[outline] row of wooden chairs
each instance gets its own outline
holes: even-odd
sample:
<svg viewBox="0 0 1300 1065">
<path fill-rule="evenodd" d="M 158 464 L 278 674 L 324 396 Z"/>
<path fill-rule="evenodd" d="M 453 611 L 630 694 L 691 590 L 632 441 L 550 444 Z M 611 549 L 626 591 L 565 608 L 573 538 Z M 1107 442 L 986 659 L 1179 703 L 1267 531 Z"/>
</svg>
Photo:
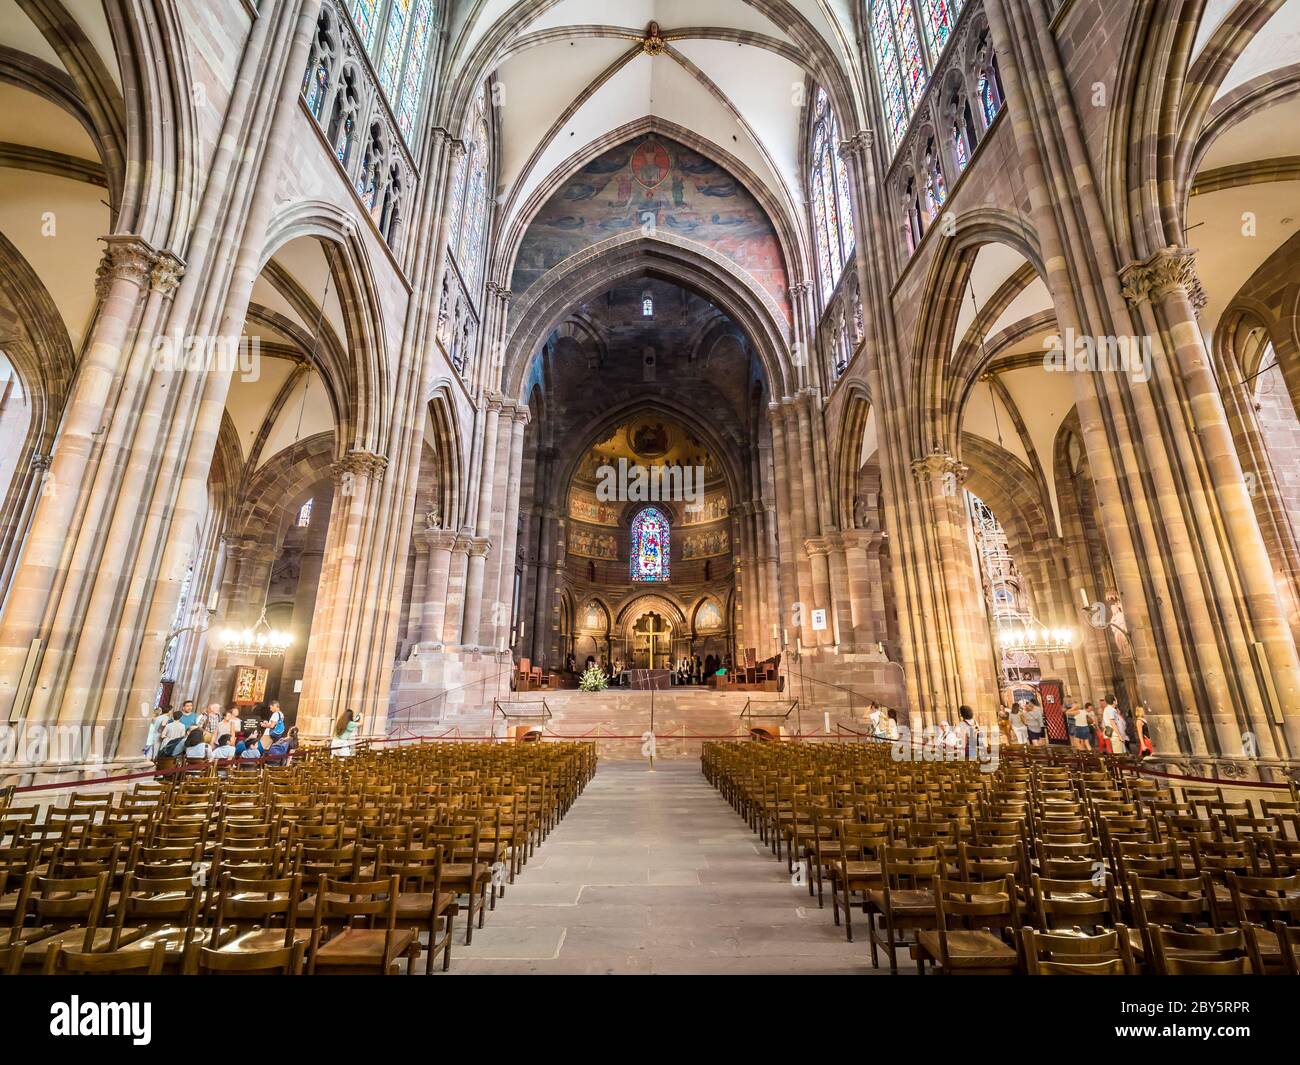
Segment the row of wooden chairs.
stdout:
<svg viewBox="0 0 1300 1065">
<path fill-rule="evenodd" d="M 873 966 L 885 955 L 894 973 L 901 953 L 946 972 L 969 968 L 1034 972 L 1034 949 L 1066 958 L 1071 940 L 1053 945 L 1052 936 L 1072 937 L 1080 955 L 1061 964 L 1095 966 L 1088 971 L 1209 971 L 1293 972 L 1300 925 L 1300 804 L 1291 800 L 1229 801 L 1222 792 L 1173 796 L 1097 760 L 1057 764 L 1044 760 L 1003 763 L 992 773 L 969 761 L 895 762 L 888 745 L 706 743 L 702 756 L 703 771 L 792 874 L 805 874 L 808 893 L 824 906 L 828 886 L 833 919 L 853 939 L 853 912 L 860 905 L 868 926 Z"/>
<path fill-rule="evenodd" d="M 46 809 L 16 805 L 11 797 L 0 810 L 0 971 L 81 972 L 396 972 L 404 959 L 409 973 L 422 953 L 426 972 L 450 967 L 453 922 L 463 912 L 466 944 L 595 772 L 594 744 L 466 744 L 451 747 L 433 744 L 367 751 L 348 759 L 308 760 L 288 768 L 262 767 L 256 775 L 209 773 L 137 787 L 115 795 L 78 796 Z"/>
</svg>

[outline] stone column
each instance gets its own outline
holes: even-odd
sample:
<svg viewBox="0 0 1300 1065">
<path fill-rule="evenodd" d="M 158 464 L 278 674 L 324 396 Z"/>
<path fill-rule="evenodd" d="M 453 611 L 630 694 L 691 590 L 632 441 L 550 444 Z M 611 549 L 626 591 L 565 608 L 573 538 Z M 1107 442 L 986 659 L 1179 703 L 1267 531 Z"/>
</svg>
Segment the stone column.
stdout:
<svg viewBox="0 0 1300 1065">
<path fill-rule="evenodd" d="M 68 571 L 78 543 L 74 533 L 85 516 L 85 492 L 108 442 L 103 437 L 116 399 L 128 382 L 135 385 L 146 370 L 146 350 L 151 337 L 139 335 L 147 303 L 154 304 L 153 320 L 161 291 L 152 287 L 153 271 L 161 256 L 143 240 L 128 234 L 104 237 L 107 246 L 95 280 L 100 302 L 64 410 L 42 491 L 12 577 L 0 622 L 0 715 L 14 721 L 25 716 L 36 685 L 36 673 L 30 673 L 27 688 L 18 690 L 30 652 L 54 642 L 62 645 L 73 633 L 71 620 L 57 633 L 49 630 L 46 616 L 70 578 L 74 588 L 92 577 L 87 571 L 76 575 Z M 56 704 L 32 707 L 32 719 L 41 720 L 59 714 Z"/>
<path fill-rule="evenodd" d="M 509 629 L 513 612 L 516 558 L 518 537 L 520 486 L 525 430 L 531 414 L 523 403 L 510 406 L 510 431 L 500 433 L 507 458 L 500 466 L 499 509 L 493 520 L 494 543 L 500 545 L 495 567 L 495 581 L 491 582 L 494 592 L 491 602 L 484 604 L 484 637 L 495 651 L 510 646 Z"/>
<path fill-rule="evenodd" d="M 913 462 L 913 470 L 920 487 L 924 513 L 916 515 L 931 550 L 927 562 L 943 600 L 933 605 L 933 628 L 922 637 L 932 646 L 930 684 L 937 713 L 955 722 L 960 703 L 984 712 L 996 703 L 998 688 L 993 666 L 993 653 L 981 588 L 970 543 L 969 523 L 961 490 L 969 469 L 947 454 L 935 453 Z"/>
<path fill-rule="evenodd" d="M 468 560 L 465 586 L 464 617 L 461 636 L 462 645 L 468 650 L 481 650 L 480 633 L 485 569 L 492 545 L 488 538 L 476 536 L 469 539 L 467 546 Z"/>
<path fill-rule="evenodd" d="M 491 534 L 493 494 L 497 489 L 496 483 L 499 425 L 504 399 L 499 393 L 488 392 L 481 409 L 483 433 L 479 464 L 478 488 L 474 536 L 486 544 Z M 466 593 L 466 609 L 462 627 L 462 643 L 468 647 L 478 648 L 481 622 L 479 611 L 482 603 L 487 552 L 483 550 L 471 553 L 467 574 Z"/>
<path fill-rule="evenodd" d="M 1272 726 L 1281 724 L 1290 754 L 1300 751 L 1300 662 L 1237 453 L 1193 303 L 1193 291 L 1200 292 L 1191 248 L 1164 247 L 1143 263 L 1126 271 L 1128 293 L 1144 316 L 1151 314 L 1170 356 L 1170 368 L 1178 373 L 1189 419 L 1205 463 L 1208 494 L 1204 520 L 1222 528 L 1222 542 L 1202 561 L 1212 563 L 1216 604 L 1240 600 L 1245 617 L 1233 617 L 1225 635 L 1230 648 L 1225 656 L 1243 689 L 1241 714 L 1215 713 L 1221 751 L 1238 754 L 1242 725 L 1257 735 L 1260 754 L 1270 755 Z M 1257 686 L 1254 669 L 1262 670 L 1266 684 Z M 1170 430 L 1177 433 L 1185 427 L 1177 422 Z M 1220 561 L 1218 548 L 1227 556 Z"/>
<path fill-rule="evenodd" d="M 374 666 L 361 639 L 373 608 L 366 596 L 370 566 L 375 562 L 372 527 L 379 517 L 378 501 L 388 459 L 373 453 L 353 448 L 332 469 L 335 485 L 323 564 L 307 655 L 303 690 L 299 704 L 299 726 L 305 736 L 324 737 L 343 708 L 379 710 L 368 705 L 373 687 L 368 671 Z"/>
<path fill-rule="evenodd" d="M 416 645 L 412 653 L 416 654 L 442 648 L 444 638 L 453 550 L 457 535 L 449 530 L 427 528 L 416 533 L 416 543 L 422 546 L 428 557 L 421 597 L 421 614 Z"/>
<path fill-rule="evenodd" d="M 852 653 L 867 649 L 859 647 L 853 622 L 852 601 L 846 544 L 843 534 L 836 531 L 827 536 L 832 594 L 832 614 L 836 642 L 841 652 Z"/>
<path fill-rule="evenodd" d="M 472 531 L 464 530 L 455 536 L 451 546 L 451 557 L 444 616 L 444 625 L 442 641 L 445 648 L 459 648 L 463 642 L 462 627 L 470 546 L 473 539 Z"/>
<path fill-rule="evenodd" d="M 551 600 L 554 576 L 557 568 L 555 560 L 556 546 L 560 534 L 558 526 L 559 512 L 552 506 L 542 505 L 540 519 L 540 544 L 538 560 L 531 647 L 531 660 L 534 666 L 546 664 L 547 649 L 549 645 L 552 614 Z"/>
</svg>

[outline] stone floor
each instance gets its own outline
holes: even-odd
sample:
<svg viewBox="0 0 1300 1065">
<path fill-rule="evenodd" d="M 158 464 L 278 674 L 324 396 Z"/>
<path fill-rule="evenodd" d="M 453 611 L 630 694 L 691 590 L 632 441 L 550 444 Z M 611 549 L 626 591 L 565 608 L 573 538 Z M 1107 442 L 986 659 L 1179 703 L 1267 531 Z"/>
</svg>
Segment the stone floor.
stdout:
<svg viewBox="0 0 1300 1065">
<path fill-rule="evenodd" d="M 579 800 L 539 850 L 467 948 L 457 931 L 452 973 L 655 974 L 688 973 L 751 974 L 872 973 L 865 934 L 849 944 L 832 919 L 828 895 L 824 911 L 788 875 L 784 859 L 778 861 L 701 775 L 698 760 L 660 761 L 652 772 L 645 762 L 605 761 Z"/>
</svg>

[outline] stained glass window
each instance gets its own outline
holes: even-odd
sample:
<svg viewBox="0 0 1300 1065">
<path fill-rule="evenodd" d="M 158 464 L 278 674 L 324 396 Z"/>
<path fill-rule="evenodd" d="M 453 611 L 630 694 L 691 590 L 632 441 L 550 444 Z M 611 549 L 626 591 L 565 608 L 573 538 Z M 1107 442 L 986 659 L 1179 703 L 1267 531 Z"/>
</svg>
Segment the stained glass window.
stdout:
<svg viewBox="0 0 1300 1065">
<path fill-rule="evenodd" d="M 488 147 L 486 122 L 480 119 L 477 125 L 471 153 L 468 187 L 466 191 L 465 216 L 462 231 L 459 259 L 467 286 L 473 291 L 476 286 L 479 268 L 481 264 L 487 217 L 487 151 Z"/>
<path fill-rule="evenodd" d="M 895 45 L 888 0 L 876 0 L 871 9 L 871 34 L 882 95 L 892 144 L 896 145 L 906 127 L 910 114 L 904 95 L 897 49 Z"/>
<path fill-rule="evenodd" d="M 996 117 L 999 110 L 999 106 L 993 85 L 987 75 L 981 74 L 978 83 L 978 91 L 987 126 L 991 125 Z"/>
<path fill-rule="evenodd" d="M 810 193 L 823 301 L 828 299 L 852 253 L 854 236 L 846 165 L 838 153 L 839 129 L 825 91 L 819 88 L 815 103 L 811 162 Z"/>
<path fill-rule="evenodd" d="M 448 197 L 447 220 L 448 246 L 454 249 L 458 243 L 459 227 L 464 191 L 468 156 L 468 152 L 462 152 L 456 162 Z"/>
<path fill-rule="evenodd" d="M 643 317 L 653 317 L 654 312 L 653 303 L 653 298 L 647 294 L 642 301 L 642 313 Z"/>
<path fill-rule="evenodd" d="M 378 22 L 377 11 L 379 0 L 348 0 L 348 6 L 349 12 L 356 27 L 363 46 L 368 50 L 372 47 L 375 39 Z"/>
<path fill-rule="evenodd" d="M 944 49 L 962 5 L 961 0 L 920 0 L 927 40 L 931 48 L 932 56 L 936 59 Z"/>
<path fill-rule="evenodd" d="M 669 578 L 670 537 L 669 524 L 664 513 L 652 505 L 640 511 L 631 524 L 630 573 L 632 581 L 649 582 L 667 582 Z"/>
<path fill-rule="evenodd" d="M 393 109 L 402 137 L 411 142 L 421 102 L 436 11 L 434 0 L 347 0 L 347 7 L 363 48 L 375 64 L 381 90 Z"/>
<path fill-rule="evenodd" d="M 397 110 L 397 121 L 404 137 L 409 139 L 419 106 L 429 49 L 429 39 L 433 15 L 433 0 L 416 0 L 412 21 L 406 66 L 402 79 L 401 95 Z"/>
<path fill-rule="evenodd" d="M 310 527 L 314 498 L 308 498 L 301 506 L 298 512 L 296 523 L 297 528 L 305 528 Z"/>
<path fill-rule="evenodd" d="M 964 171 L 969 161 L 969 155 L 964 135 L 959 125 L 954 123 L 952 133 L 954 155 L 959 171 Z"/>
<path fill-rule="evenodd" d="M 326 57 L 322 55 L 317 64 L 315 74 L 307 100 L 308 107 L 314 116 L 320 121 L 324 105 L 324 101 L 329 78 L 329 65 Z"/>
<path fill-rule="evenodd" d="M 927 80 L 924 61 L 911 0 L 894 0 L 894 25 L 901 62 L 904 86 L 906 90 L 909 115 L 914 109 L 925 87 Z"/>
<path fill-rule="evenodd" d="M 916 23 L 913 0 L 872 0 L 869 21 L 873 48 L 890 137 L 891 146 L 897 146 L 929 79 Z"/>
</svg>

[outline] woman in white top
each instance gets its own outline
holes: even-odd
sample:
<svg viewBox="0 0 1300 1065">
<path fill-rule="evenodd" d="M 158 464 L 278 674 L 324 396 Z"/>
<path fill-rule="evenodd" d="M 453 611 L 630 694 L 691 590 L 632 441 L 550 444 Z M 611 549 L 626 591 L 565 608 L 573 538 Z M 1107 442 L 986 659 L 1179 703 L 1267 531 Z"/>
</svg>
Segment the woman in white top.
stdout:
<svg viewBox="0 0 1300 1065">
<path fill-rule="evenodd" d="M 1122 755 L 1127 752 L 1127 728 L 1125 720 L 1115 704 L 1113 696 L 1107 696 L 1102 717 L 1102 729 L 1108 740 L 1113 754 Z"/>
<path fill-rule="evenodd" d="M 334 753 L 339 756 L 351 756 L 354 752 L 355 735 L 360 727 L 360 720 L 351 709 L 345 709 L 336 722 L 331 746 Z"/>
<path fill-rule="evenodd" d="M 156 760 L 161 743 L 161 732 L 166 722 L 171 718 L 165 709 L 157 707 L 156 714 L 150 722 L 146 740 L 145 753 L 150 760 Z"/>
<path fill-rule="evenodd" d="M 1008 711 L 1008 717 L 1013 743 L 1020 745 L 1028 744 L 1028 729 L 1023 716 L 1023 705 L 1017 701 Z"/>
</svg>

